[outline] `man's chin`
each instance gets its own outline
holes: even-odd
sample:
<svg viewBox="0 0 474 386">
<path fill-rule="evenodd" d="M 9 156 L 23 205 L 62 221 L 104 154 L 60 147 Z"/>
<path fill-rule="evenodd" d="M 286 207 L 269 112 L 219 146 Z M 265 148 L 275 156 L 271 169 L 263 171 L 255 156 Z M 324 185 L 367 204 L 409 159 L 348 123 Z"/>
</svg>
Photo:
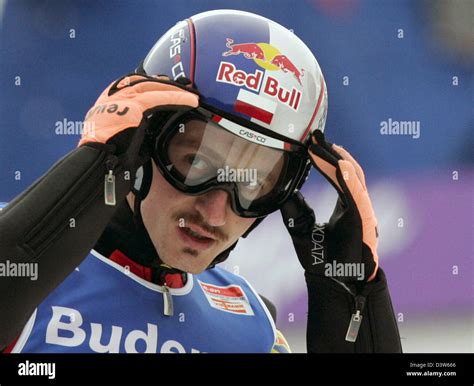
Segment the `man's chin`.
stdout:
<svg viewBox="0 0 474 386">
<path fill-rule="evenodd" d="M 204 266 L 201 266 L 197 267 L 193 265 L 194 266 L 191 266 L 187 264 L 175 264 L 177 265 L 172 265 L 172 267 L 180 270 L 187 273 L 196 275 L 201 273 L 207 269 L 208 265 Z"/>
<path fill-rule="evenodd" d="M 164 263 L 174 268 L 190 274 L 197 274 L 201 273 L 207 269 L 210 264 L 213 260 L 206 259 L 198 254 L 190 253 L 187 251 L 181 251 L 179 259 L 162 259 Z"/>
<path fill-rule="evenodd" d="M 190 274 L 196 275 L 201 273 L 205 271 L 207 267 L 207 266 L 203 268 L 192 268 L 184 270 L 183 271 Z"/>
</svg>

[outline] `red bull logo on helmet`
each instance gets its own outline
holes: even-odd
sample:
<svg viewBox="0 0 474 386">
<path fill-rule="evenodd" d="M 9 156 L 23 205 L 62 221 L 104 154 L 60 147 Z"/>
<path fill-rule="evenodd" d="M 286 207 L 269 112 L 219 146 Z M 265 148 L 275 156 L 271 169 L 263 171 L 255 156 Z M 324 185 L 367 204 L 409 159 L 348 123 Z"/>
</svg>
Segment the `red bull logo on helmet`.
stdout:
<svg viewBox="0 0 474 386">
<path fill-rule="evenodd" d="M 251 91 L 260 92 L 278 100 L 297 112 L 301 99 L 302 92 L 294 87 L 290 90 L 282 86 L 277 78 L 272 76 L 268 76 L 263 85 L 264 72 L 258 69 L 253 73 L 248 73 L 242 70 L 237 69 L 235 65 L 229 62 L 221 61 L 216 78 L 217 82 L 232 84 L 240 87 L 244 87 Z M 222 56 L 241 55 L 246 59 L 253 60 L 260 67 L 266 70 L 273 71 L 282 71 L 286 73 L 290 72 L 301 86 L 301 79 L 304 73 L 304 69 L 299 69 L 284 55 L 275 47 L 266 43 L 249 43 L 233 44 L 233 39 L 227 38 L 226 46 L 230 49 L 222 54 Z"/>
<path fill-rule="evenodd" d="M 299 84 L 302 85 L 301 79 L 304 74 L 304 69 L 298 69 L 294 63 L 285 55 L 280 52 L 277 48 L 267 43 L 244 43 L 234 44 L 233 40 L 227 37 L 226 42 L 226 46 L 230 49 L 222 54 L 222 56 L 242 55 L 247 59 L 253 59 L 257 65 L 270 71 L 276 71 L 280 70 L 286 73 L 292 74 Z"/>
</svg>

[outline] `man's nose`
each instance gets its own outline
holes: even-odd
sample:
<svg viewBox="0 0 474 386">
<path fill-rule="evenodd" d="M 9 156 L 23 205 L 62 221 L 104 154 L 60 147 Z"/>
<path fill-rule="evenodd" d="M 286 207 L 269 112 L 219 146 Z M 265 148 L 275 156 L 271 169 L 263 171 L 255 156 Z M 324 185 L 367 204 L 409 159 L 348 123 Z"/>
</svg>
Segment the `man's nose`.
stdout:
<svg viewBox="0 0 474 386">
<path fill-rule="evenodd" d="M 225 225 L 226 221 L 226 215 L 227 211 L 230 206 L 230 197 L 228 193 L 222 190 L 213 190 L 197 197 L 195 207 L 197 211 L 201 214 L 203 218 L 209 225 L 217 227 Z"/>
</svg>

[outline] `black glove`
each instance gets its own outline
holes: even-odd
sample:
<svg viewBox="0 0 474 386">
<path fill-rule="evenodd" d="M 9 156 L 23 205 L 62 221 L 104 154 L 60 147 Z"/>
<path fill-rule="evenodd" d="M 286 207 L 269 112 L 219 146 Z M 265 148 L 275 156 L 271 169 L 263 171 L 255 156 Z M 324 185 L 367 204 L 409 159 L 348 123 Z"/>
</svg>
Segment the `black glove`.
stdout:
<svg viewBox="0 0 474 386">
<path fill-rule="evenodd" d="M 339 197 L 333 213 L 328 223 L 321 225 L 317 224 L 313 210 L 308 206 L 300 192 L 296 192 L 281 209 L 284 222 L 292 238 L 298 258 L 307 273 L 332 278 L 341 282 L 364 282 L 372 280 L 376 275 L 378 265 L 377 244 L 377 222 L 366 187 L 364 173 L 359 165 L 347 151 L 340 147 L 326 142 L 322 131 L 316 130 L 309 151 L 310 158 L 314 166 L 337 190 Z"/>
</svg>

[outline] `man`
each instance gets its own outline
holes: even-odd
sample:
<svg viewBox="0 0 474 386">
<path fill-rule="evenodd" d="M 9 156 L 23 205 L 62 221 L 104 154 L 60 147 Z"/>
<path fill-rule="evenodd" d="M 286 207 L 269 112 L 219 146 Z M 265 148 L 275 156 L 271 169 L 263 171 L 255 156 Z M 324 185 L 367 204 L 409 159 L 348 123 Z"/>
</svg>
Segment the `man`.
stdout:
<svg viewBox="0 0 474 386">
<path fill-rule="evenodd" d="M 173 27 L 155 45 L 137 71 L 110 84 L 86 115 L 85 130 L 77 149 L 68 154 L 32 186 L 6 206 L 0 216 L 0 261 L 16 264 L 30 263 L 39 265 L 38 280 L 8 276 L 0 279 L 0 332 L 0 347 L 6 352 L 289 352 L 289 347 L 270 316 L 271 303 L 259 296 L 245 280 L 215 266 L 226 259 L 238 240 L 249 233 L 270 213 L 280 209 L 306 276 L 309 301 L 307 340 L 308 352 L 400 352 L 400 341 L 384 274 L 378 266 L 376 222 L 360 166 L 343 148 L 327 143 L 323 135 L 327 108 L 326 85 L 317 61 L 304 43 L 283 27 L 263 17 L 239 11 L 213 11 L 197 15 Z M 328 224 L 319 225 L 299 191 L 313 165 L 337 189 L 340 199 Z M 342 268 L 328 274 L 327 265 Z"/>
</svg>

